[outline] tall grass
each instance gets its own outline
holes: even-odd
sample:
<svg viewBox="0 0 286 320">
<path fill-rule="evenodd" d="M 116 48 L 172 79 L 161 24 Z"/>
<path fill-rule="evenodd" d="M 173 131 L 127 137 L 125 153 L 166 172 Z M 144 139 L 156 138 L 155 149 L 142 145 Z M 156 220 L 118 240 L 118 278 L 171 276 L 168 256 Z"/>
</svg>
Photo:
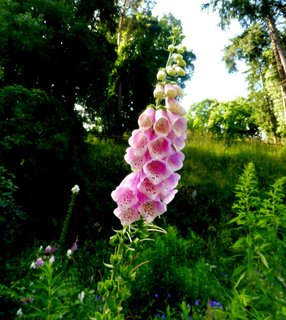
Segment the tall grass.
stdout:
<svg viewBox="0 0 286 320">
<path fill-rule="evenodd" d="M 184 166 L 180 173 L 182 177 L 180 184 L 180 190 L 170 209 L 168 216 L 171 222 L 183 228 L 190 227 L 201 233 L 207 233 L 211 230 L 217 229 L 219 221 L 223 220 L 231 214 L 231 206 L 234 200 L 234 189 L 240 175 L 243 171 L 246 165 L 251 161 L 255 166 L 258 179 L 263 190 L 272 182 L 276 179 L 282 176 L 286 176 L 286 147 L 272 145 L 268 145 L 260 141 L 227 141 L 215 139 L 208 135 L 195 132 L 191 132 L 188 136 L 188 140 L 184 152 L 186 157 L 184 162 Z"/>
</svg>

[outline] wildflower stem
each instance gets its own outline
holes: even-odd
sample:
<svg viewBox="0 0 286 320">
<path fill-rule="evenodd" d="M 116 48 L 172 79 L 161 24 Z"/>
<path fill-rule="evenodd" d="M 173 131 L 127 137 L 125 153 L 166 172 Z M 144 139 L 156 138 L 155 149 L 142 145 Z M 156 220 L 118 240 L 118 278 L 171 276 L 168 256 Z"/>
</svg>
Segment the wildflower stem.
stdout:
<svg viewBox="0 0 286 320">
<path fill-rule="evenodd" d="M 72 213 L 75 203 L 75 201 L 77 193 L 72 193 L 71 198 L 67 212 L 66 217 L 64 222 L 59 240 L 59 242 L 58 244 L 60 251 L 64 242 L 65 242 L 68 229 Z"/>
</svg>

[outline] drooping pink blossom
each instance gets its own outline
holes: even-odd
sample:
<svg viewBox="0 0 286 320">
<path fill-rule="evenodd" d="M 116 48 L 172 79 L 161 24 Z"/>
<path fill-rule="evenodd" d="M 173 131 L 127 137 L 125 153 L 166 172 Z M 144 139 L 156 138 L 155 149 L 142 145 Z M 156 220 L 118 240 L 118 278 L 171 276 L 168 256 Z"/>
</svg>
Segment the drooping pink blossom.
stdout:
<svg viewBox="0 0 286 320">
<path fill-rule="evenodd" d="M 126 153 L 124 157 L 125 161 L 129 164 L 134 171 L 138 171 L 142 169 L 144 164 L 146 163 L 146 158 L 145 154 L 138 155 L 135 148 L 130 147 L 126 149 Z"/>
<path fill-rule="evenodd" d="M 166 161 L 156 159 L 152 159 L 144 165 L 143 170 L 146 175 L 151 182 L 155 185 L 157 185 L 171 175 L 171 172 L 169 167 Z"/>
<path fill-rule="evenodd" d="M 144 177 L 140 182 L 138 185 L 138 190 L 148 197 L 149 199 L 154 200 L 155 200 L 158 195 L 159 195 L 161 190 L 160 185 L 156 185 L 152 183 L 148 177 Z"/>
<path fill-rule="evenodd" d="M 136 190 L 137 188 L 138 183 L 140 182 L 141 176 L 140 172 L 133 172 L 129 174 L 122 180 L 122 181 L 119 186 L 126 186 L 132 189 L 132 190 Z"/>
<path fill-rule="evenodd" d="M 128 141 L 130 146 L 133 147 L 133 151 L 138 155 L 142 155 L 146 152 L 149 141 L 149 140 L 145 133 L 142 131 L 138 129 L 133 131 L 131 136 Z"/>
<path fill-rule="evenodd" d="M 168 138 L 171 141 L 172 145 L 176 151 L 180 151 L 181 150 L 185 147 L 185 143 L 186 135 L 184 132 L 182 135 L 183 136 L 177 137 L 173 130 L 169 133 Z"/>
<path fill-rule="evenodd" d="M 163 181 L 162 180 L 161 187 L 161 194 L 164 196 L 169 193 L 169 191 L 177 187 L 179 181 L 181 177 L 178 173 L 172 173 L 168 178 Z"/>
<path fill-rule="evenodd" d="M 167 157 L 166 161 L 171 169 L 174 171 L 180 170 L 183 166 L 183 162 L 185 158 L 184 154 L 182 152 L 178 151 L 175 152 L 171 154 Z"/>
<path fill-rule="evenodd" d="M 164 136 L 164 137 L 168 135 L 172 128 L 172 127 L 167 114 L 165 110 L 160 109 L 156 111 L 155 120 L 154 126 L 153 126 L 155 134 L 158 136 Z"/>
<path fill-rule="evenodd" d="M 174 199 L 175 195 L 178 191 L 177 189 L 172 189 L 174 190 L 170 190 L 166 195 L 162 196 L 162 200 L 163 204 L 167 205 Z"/>
<path fill-rule="evenodd" d="M 177 113 L 169 112 L 171 111 L 167 110 L 167 114 L 173 130 L 176 136 L 179 137 L 183 135 L 186 131 L 187 127 L 187 119 L 179 114 Z"/>
<path fill-rule="evenodd" d="M 170 83 L 166 83 L 164 87 L 164 92 L 166 97 L 172 98 L 176 97 L 177 93 L 177 91 L 175 87 Z"/>
<path fill-rule="evenodd" d="M 181 114 L 183 111 L 183 107 L 181 105 L 175 98 L 171 97 L 166 97 L 165 102 L 166 100 L 166 108 L 170 111 L 174 113 Z"/>
<path fill-rule="evenodd" d="M 166 209 L 162 202 L 149 200 L 143 203 L 139 206 L 138 210 L 145 220 L 149 223 L 153 222 L 154 219 L 158 216 L 162 214 L 166 211 Z"/>
<path fill-rule="evenodd" d="M 129 188 L 125 186 L 118 186 L 111 194 L 112 199 L 117 203 L 119 207 L 121 207 L 125 208 L 130 207 L 136 204 L 138 200 L 136 193 L 134 190 Z"/>
<path fill-rule="evenodd" d="M 146 131 L 150 129 L 153 125 L 155 120 L 155 109 L 151 107 L 149 107 L 139 116 L 138 123 L 140 129 L 144 131 Z"/>
<path fill-rule="evenodd" d="M 138 212 L 135 208 L 132 207 L 124 208 L 117 207 L 114 211 L 115 216 L 116 216 L 121 220 L 121 224 L 124 226 L 125 225 L 129 225 L 134 222 L 139 220 L 140 218 L 140 216 Z"/>
<path fill-rule="evenodd" d="M 162 159 L 169 155 L 172 149 L 171 150 L 171 145 L 170 140 L 164 137 L 158 137 L 149 142 L 148 149 L 150 154 L 152 158 L 158 159 Z"/>
</svg>

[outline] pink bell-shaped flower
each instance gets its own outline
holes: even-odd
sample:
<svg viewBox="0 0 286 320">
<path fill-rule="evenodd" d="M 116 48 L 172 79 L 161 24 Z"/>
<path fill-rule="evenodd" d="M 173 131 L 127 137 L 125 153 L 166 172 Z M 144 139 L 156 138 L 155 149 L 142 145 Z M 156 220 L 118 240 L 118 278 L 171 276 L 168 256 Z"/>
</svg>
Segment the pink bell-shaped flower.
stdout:
<svg viewBox="0 0 286 320">
<path fill-rule="evenodd" d="M 121 208 L 119 207 L 114 210 L 115 217 L 116 215 L 120 220 L 122 225 L 129 225 L 136 221 L 140 220 L 140 216 L 138 212 L 139 211 L 134 208 L 130 207 L 126 208 Z"/>
<path fill-rule="evenodd" d="M 160 109 L 156 111 L 155 118 L 155 122 L 153 126 L 154 131 L 157 136 L 167 136 L 171 130 L 172 128 L 171 124 L 168 117 L 167 112 L 161 109 Z"/>
<path fill-rule="evenodd" d="M 146 158 L 145 154 L 139 155 L 141 154 L 136 153 L 136 149 L 131 147 L 130 147 L 126 149 L 126 153 L 124 157 L 125 161 L 129 164 L 134 171 L 138 171 L 142 169 L 144 164 L 146 163 Z"/>
<path fill-rule="evenodd" d="M 163 205 L 163 203 L 159 201 L 154 201 L 150 200 L 141 204 L 138 209 L 139 212 L 148 223 L 150 223 L 158 216 L 162 214 L 166 211 L 165 205 Z"/>
<path fill-rule="evenodd" d="M 146 131 L 150 129 L 153 125 L 155 120 L 155 112 L 154 108 L 150 107 L 149 107 L 139 116 L 138 123 L 140 129 L 144 131 Z"/>
<path fill-rule="evenodd" d="M 118 186 L 111 194 L 112 199 L 117 203 L 119 207 L 125 207 L 125 208 L 134 206 L 137 203 L 138 199 L 134 191 L 134 190 L 131 189 L 125 186 Z"/>
<path fill-rule="evenodd" d="M 171 172 L 168 165 L 167 165 L 166 161 L 154 159 L 152 159 L 144 165 L 143 170 L 146 175 L 151 182 L 155 185 L 157 185 L 165 179 L 169 177 L 171 173 Z"/>
<path fill-rule="evenodd" d="M 158 137 L 154 139 L 149 143 L 148 148 L 151 158 L 162 159 L 169 155 L 172 149 L 171 150 L 171 145 L 170 140 L 164 137 Z"/>
<path fill-rule="evenodd" d="M 153 184 L 148 177 L 144 177 L 140 182 L 138 185 L 138 190 L 151 200 L 155 200 L 160 193 L 161 192 L 161 188 L 160 184 L 158 185 Z"/>
</svg>

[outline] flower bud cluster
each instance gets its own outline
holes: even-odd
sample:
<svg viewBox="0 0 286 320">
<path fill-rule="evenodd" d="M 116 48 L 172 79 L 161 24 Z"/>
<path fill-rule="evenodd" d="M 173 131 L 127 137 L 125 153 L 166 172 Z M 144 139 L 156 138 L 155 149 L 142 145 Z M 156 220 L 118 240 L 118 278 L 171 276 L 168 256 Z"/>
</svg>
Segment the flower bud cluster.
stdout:
<svg viewBox="0 0 286 320">
<path fill-rule="evenodd" d="M 78 250 L 78 248 L 77 244 L 78 240 L 76 238 L 76 241 L 75 241 L 70 249 L 68 249 L 66 254 L 69 259 L 70 259 L 73 253 Z"/>
<path fill-rule="evenodd" d="M 168 48 L 169 53 L 170 52 L 171 56 L 169 60 L 170 60 L 166 67 L 167 68 L 162 68 L 158 71 L 157 76 L 156 75 L 158 81 L 164 81 L 169 77 L 167 76 L 173 77 L 178 76 L 182 77 L 186 75 L 186 72 L 184 68 L 186 67 L 186 63 L 182 55 L 186 50 L 185 46 L 179 46 L 169 45 Z"/>
<path fill-rule="evenodd" d="M 37 260 L 32 262 L 30 266 L 31 269 L 35 269 L 44 266 L 45 263 L 48 259 L 49 264 L 52 265 L 55 260 L 55 254 L 57 250 L 56 244 L 52 245 L 54 246 L 49 245 L 43 250 L 43 248 L 41 245 L 38 252 L 41 256 L 37 258 Z M 73 253 L 74 252 L 78 250 L 77 243 L 78 243 L 78 239 L 76 239 L 72 246 L 67 252 L 67 255 L 69 259 Z M 42 252 L 43 251 L 43 254 L 41 254 Z"/>
<path fill-rule="evenodd" d="M 177 97 L 182 97 L 183 95 L 183 91 L 176 83 L 172 82 L 166 82 L 165 84 L 159 83 L 156 86 L 153 92 L 153 94 L 154 98 L 159 99 L 161 99 L 160 100 L 165 98 L 165 107 L 170 111 L 184 115 L 185 111 L 183 107 L 176 98 Z"/>
<path fill-rule="evenodd" d="M 44 255 L 41 257 L 37 258 L 37 260 L 31 263 L 30 268 L 33 269 L 35 269 L 44 266 L 46 260 L 48 259 L 50 265 L 52 265 L 55 260 L 55 254 L 57 249 L 55 244 L 52 246 L 48 245 L 45 249 L 44 251 Z M 43 248 L 42 249 L 42 245 L 39 250 L 39 252 L 41 252 Z"/>
</svg>

